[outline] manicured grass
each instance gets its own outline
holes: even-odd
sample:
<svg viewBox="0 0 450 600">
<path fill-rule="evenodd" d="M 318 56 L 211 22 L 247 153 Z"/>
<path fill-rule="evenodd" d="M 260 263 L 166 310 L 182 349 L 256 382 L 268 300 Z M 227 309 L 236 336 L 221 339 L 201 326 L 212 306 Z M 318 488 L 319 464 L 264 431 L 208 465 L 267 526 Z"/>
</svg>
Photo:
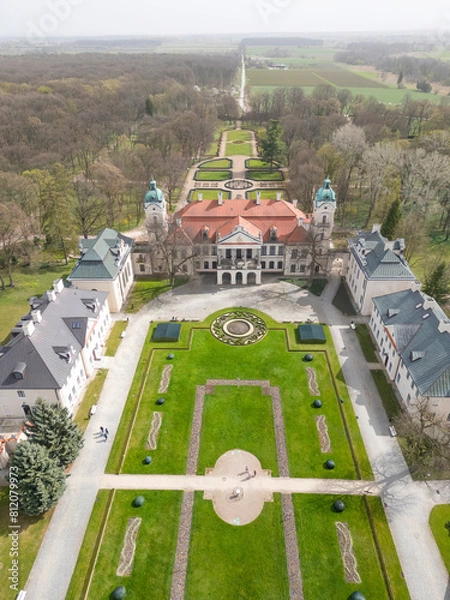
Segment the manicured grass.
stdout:
<svg viewBox="0 0 450 600">
<path fill-rule="evenodd" d="M 388 418 L 391 419 L 395 417 L 401 413 L 401 409 L 391 383 L 389 383 L 383 370 L 372 370 L 370 371 L 376 385 Z"/>
<path fill-rule="evenodd" d="M 247 169 L 270 169 L 271 167 L 270 163 L 268 163 L 260 159 L 249 159 L 245 161 L 245 165 Z M 279 167 L 278 163 L 273 163 L 274 168 L 278 168 Z"/>
<path fill-rule="evenodd" d="M 198 181 L 223 181 L 231 179 L 232 175 L 231 171 L 224 171 L 202 170 L 197 170 L 193 178 Z"/>
<path fill-rule="evenodd" d="M 85 431 L 88 425 L 90 408 L 98 402 L 103 388 L 104 383 L 108 373 L 108 369 L 101 369 L 96 372 L 94 377 L 88 386 L 84 394 L 83 399 L 77 410 L 74 420 L 82 431 Z"/>
<path fill-rule="evenodd" d="M 278 192 L 281 193 L 281 199 L 288 200 L 288 192 L 282 188 L 274 189 L 266 190 L 268 189 L 261 190 L 256 190 L 246 193 L 246 197 L 250 199 L 256 199 L 257 191 L 259 191 L 261 199 L 271 199 L 275 200 Z"/>
<path fill-rule="evenodd" d="M 67 265 L 46 266 L 41 268 L 37 267 L 22 268 L 15 271 L 13 276 L 14 288 L 7 287 L 4 291 L 0 290 L 0 344 L 7 339 L 16 322 L 20 320 L 21 316 L 29 312 L 30 307 L 28 303 L 28 299 L 33 296 L 40 296 L 48 289 L 52 287 L 53 281 L 61 277 L 66 278 L 72 270 L 73 263 Z"/>
<path fill-rule="evenodd" d="M 202 192 L 203 200 L 217 200 L 219 192 L 222 193 L 223 199 L 227 199 L 231 198 L 231 194 L 229 191 L 218 188 L 213 189 L 202 189 L 190 190 L 188 197 L 189 201 L 198 201 L 198 194 Z"/>
<path fill-rule="evenodd" d="M 161 294 L 170 290 L 171 288 L 169 280 L 165 279 L 141 278 L 137 278 L 128 301 L 126 308 L 126 313 L 136 313 L 146 304 Z M 175 278 L 175 287 L 184 284 L 186 280 L 182 278 Z"/>
<path fill-rule="evenodd" d="M 305 597 L 309 599 L 320 598 L 339 598 L 346 599 L 356 590 L 363 592 L 366 598 L 375 598 L 379 600 L 388 600 L 389 595 L 378 558 L 367 512 L 364 497 L 354 496 L 305 495 L 293 495 L 294 506 Z M 362 584 L 352 584 L 345 581 L 343 564 L 335 525 L 336 521 L 348 523 L 353 542 L 353 547 Z M 387 535 L 385 520 L 377 509 L 377 522 L 382 523 L 383 529 L 380 536 L 382 550 L 388 551 L 390 561 L 388 566 L 392 573 L 390 580 L 397 599 L 407 600 L 409 596 L 405 585 L 400 576 L 400 568 L 392 541 Z M 335 513 L 332 507 L 336 499 L 343 500 L 346 507 L 344 513 Z M 379 500 L 372 497 L 371 501 L 374 506 Z"/>
<path fill-rule="evenodd" d="M 245 175 L 247 179 L 259 181 L 282 181 L 284 178 L 283 173 L 280 171 L 274 170 L 276 171 L 261 171 L 254 170 L 250 171 L 247 171 Z"/>
<path fill-rule="evenodd" d="M 204 474 L 205 469 L 214 465 L 220 456 L 231 449 L 236 448 L 247 451 L 255 455 L 265 467 L 272 471 L 272 475 L 277 476 L 278 471 L 271 400 L 269 396 L 263 396 L 260 388 L 245 386 L 236 387 L 216 386 L 214 395 L 206 395 L 203 416 L 203 430 L 200 449 L 198 468 L 198 474 Z"/>
<path fill-rule="evenodd" d="M 230 143 L 226 143 L 226 152 L 228 156 L 234 156 L 238 155 L 247 156 L 253 156 L 253 148 L 252 144 L 248 143 L 238 144 Z"/>
<path fill-rule="evenodd" d="M 201 163 L 199 166 L 200 169 L 231 169 L 232 167 L 232 161 L 229 159 L 213 159 L 215 160 L 211 160 Z"/>
<path fill-rule="evenodd" d="M 373 341 L 372 340 L 368 326 L 364 324 L 356 324 L 356 334 L 365 358 L 367 362 L 374 363 L 378 362 L 378 359 Z"/>
<path fill-rule="evenodd" d="M 429 521 L 431 529 L 441 554 L 442 559 L 450 575 L 450 530 L 445 527 L 446 523 L 450 522 L 450 505 L 439 505 L 433 507 L 430 516 Z"/>
<path fill-rule="evenodd" d="M 227 142 L 231 142 L 237 140 L 239 140 L 248 141 L 252 139 L 252 132 L 247 130 L 230 130 L 226 132 L 227 138 Z"/>
<path fill-rule="evenodd" d="M 20 525 L 19 536 L 19 557 L 10 556 L 10 552 L 12 547 L 12 538 L 8 535 L 13 531 L 8 527 L 13 524 L 9 518 L 9 487 L 0 488 L 0 555 L 1 559 L 0 578 L 0 587 L 2 600 L 15 600 L 18 592 L 10 588 L 11 583 L 8 579 L 11 573 L 7 570 L 12 568 L 13 565 L 12 560 L 19 560 L 19 578 L 18 591 L 24 587 L 50 521 L 53 511 L 52 509 L 42 516 L 38 517 L 29 517 L 19 512 L 16 525 Z"/>
<path fill-rule="evenodd" d="M 252 600 L 256 599 L 275 600 L 289 597 L 289 592 L 283 530 L 280 494 L 274 494 L 274 503 L 266 503 L 260 516 L 250 524 L 240 527 L 227 524 L 216 515 L 211 502 L 203 500 L 202 493 L 196 492 L 195 497 L 185 599 L 190 600 L 206 599 L 213 600 L 237 598 Z"/>
<path fill-rule="evenodd" d="M 327 346 L 306 347 L 297 343 L 294 330 L 289 335 L 289 345 L 297 351 L 287 352 L 285 329 L 264 315 L 265 322 L 278 329 L 271 330 L 259 344 L 243 347 L 232 347 L 217 341 L 206 328 L 214 316 L 210 316 L 204 324 L 183 323 L 180 342 L 169 345 L 159 351 L 160 346 L 151 342 L 152 327 L 143 351 L 108 464 L 108 472 L 116 472 L 125 448 L 126 439 L 136 410 L 138 410 L 123 467 L 124 472 L 185 473 L 196 387 L 209 379 L 264 379 L 280 387 L 284 415 L 289 462 L 292 476 L 315 477 L 340 477 L 355 478 L 357 473 L 343 420 L 345 415 L 346 426 L 351 430 L 353 450 L 356 454 L 360 472 L 371 478 L 371 471 L 350 402 L 343 407 L 337 398 L 347 394 L 345 384 L 340 381 L 341 376 L 339 364 L 334 356 L 329 333 Z M 313 366 L 316 371 L 332 444 L 332 456 L 321 454 L 314 412 L 311 406 L 313 400 L 307 383 L 306 366 Z M 156 451 L 150 452 L 145 449 L 153 412 L 162 411 L 162 423 Z M 211 432 L 205 427 L 203 434 L 206 440 L 212 440 L 215 432 L 228 430 L 237 417 L 219 411 Z M 165 405 L 155 407 L 162 371 L 165 364 L 172 364 L 173 368 L 168 392 L 164 395 Z M 303 361 L 304 352 L 318 350 L 313 365 L 306 365 Z M 322 465 L 330 456 L 336 460 L 337 467 L 334 472 L 326 471 Z M 201 459 L 200 470 L 210 465 L 219 457 L 215 454 Z M 144 466 L 141 461 L 148 452 L 154 457 L 151 466 Z M 230 388 L 229 395 L 242 394 L 245 399 L 246 391 Z M 236 445 L 245 439 L 240 428 L 236 435 Z M 176 356 L 173 361 L 167 361 L 168 347 Z M 176 349 L 186 348 L 192 332 L 190 351 Z M 267 421 L 260 425 L 267 431 Z M 328 348 L 330 356 L 325 355 L 324 348 Z M 249 417 L 238 413 L 241 420 Z M 332 370 L 336 379 L 331 377 L 329 364 Z"/>
<path fill-rule="evenodd" d="M 121 320 L 115 322 L 109 334 L 106 346 L 105 355 L 108 356 L 115 356 L 119 346 L 122 338 L 122 334 L 126 329 L 128 325 L 128 321 Z"/>
<path fill-rule="evenodd" d="M 313 279 L 310 287 L 308 291 L 312 293 L 317 296 L 321 295 L 329 280 L 323 279 Z M 308 283 L 308 279 L 294 278 L 280 278 L 280 280 L 285 281 L 303 289 L 307 289 Z"/>
<path fill-rule="evenodd" d="M 355 316 L 356 312 L 350 299 L 350 296 L 346 286 L 345 282 L 341 282 L 337 292 L 332 302 L 333 305 L 337 308 L 345 315 L 351 316 Z"/>
<path fill-rule="evenodd" d="M 109 515 L 88 596 L 92 600 L 109 597 L 110 593 L 119 585 L 125 585 L 130 598 L 148 597 L 148 590 L 157 590 L 158 597 L 168 598 L 170 594 L 174 558 L 175 554 L 182 493 L 169 491 L 138 491 L 117 491 Z M 80 582 L 83 577 L 82 567 L 87 565 L 92 558 L 92 543 L 96 538 L 102 518 L 93 513 L 79 558 L 69 594 L 66 596 L 66 600 L 79 599 Z M 140 517 L 142 520 L 137 538 L 132 573 L 127 577 L 118 577 L 116 573 L 128 521 L 128 518 Z M 139 508 L 133 507 L 132 502 L 137 495 L 145 496 L 145 504 Z M 86 542 L 91 541 L 90 548 Z"/>
</svg>

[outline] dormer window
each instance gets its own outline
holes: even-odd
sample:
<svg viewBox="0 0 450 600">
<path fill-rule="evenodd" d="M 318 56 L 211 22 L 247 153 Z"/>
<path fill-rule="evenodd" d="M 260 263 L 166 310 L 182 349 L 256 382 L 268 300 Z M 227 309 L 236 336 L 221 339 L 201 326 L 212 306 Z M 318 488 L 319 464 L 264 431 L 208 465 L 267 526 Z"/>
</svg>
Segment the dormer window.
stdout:
<svg viewBox="0 0 450 600">
<path fill-rule="evenodd" d="M 26 368 L 26 363 L 22 362 L 18 362 L 12 373 L 14 379 L 18 380 L 22 380 L 24 379 L 24 375 Z"/>
</svg>

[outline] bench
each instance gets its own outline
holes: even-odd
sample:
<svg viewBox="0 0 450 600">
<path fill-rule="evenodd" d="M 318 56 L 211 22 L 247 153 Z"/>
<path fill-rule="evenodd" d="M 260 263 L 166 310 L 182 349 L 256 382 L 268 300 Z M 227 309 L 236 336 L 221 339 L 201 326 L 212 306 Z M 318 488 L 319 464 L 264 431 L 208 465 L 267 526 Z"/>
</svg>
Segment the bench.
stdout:
<svg viewBox="0 0 450 600">
<path fill-rule="evenodd" d="M 18 595 L 17 598 L 17 600 L 25 600 L 25 599 L 27 592 L 25 590 L 21 590 Z"/>
<path fill-rule="evenodd" d="M 396 430 L 394 426 L 390 426 L 389 429 L 390 433 L 392 437 L 396 437 L 397 435 L 397 434 Z"/>
<path fill-rule="evenodd" d="M 90 417 L 95 414 L 97 409 L 97 405 L 95 404 L 91 406 L 89 413 L 89 417 Z"/>
</svg>

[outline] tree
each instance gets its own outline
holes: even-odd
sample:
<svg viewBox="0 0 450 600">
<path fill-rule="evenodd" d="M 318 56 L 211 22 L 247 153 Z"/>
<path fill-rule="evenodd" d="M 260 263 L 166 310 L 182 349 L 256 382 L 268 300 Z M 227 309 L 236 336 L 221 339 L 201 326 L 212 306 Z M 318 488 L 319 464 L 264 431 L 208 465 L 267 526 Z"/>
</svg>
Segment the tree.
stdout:
<svg viewBox="0 0 450 600">
<path fill-rule="evenodd" d="M 386 216 L 381 226 L 380 233 L 389 240 L 393 240 L 395 236 L 397 226 L 400 221 L 402 216 L 401 208 L 401 203 L 399 199 L 395 199 L 392 203 Z"/>
<path fill-rule="evenodd" d="M 12 458 L 10 470 L 17 480 L 17 488 L 19 509 L 26 514 L 32 516 L 37 516 L 49 510 L 55 505 L 66 489 L 64 470 L 58 463 L 56 459 L 50 457 L 47 449 L 38 444 L 33 444 L 27 440 L 18 444 Z"/>
<path fill-rule="evenodd" d="M 152 266 L 152 270 L 155 274 L 159 272 L 168 274 L 170 285 L 173 286 L 177 275 L 187 275 L 189 271 L 193 272 L 193 260 L 199 253 L 186 233 L 179 223 L 171 223 L 167 229 L 162 223 L 153 223 L 147 219 L 146 224 L 149 240 L 149 253 Z"/>
<path fill-rule="evenodd" d="M 403 80 L 404 75 L 402 69 L 399 73 L 397 81 L 397 86 L 400 90 L 401 89 L 404 87 Z"/>
<path fill-rule="evenodd" d="M 67 409 L 56 403 L 51 404 L 44 400 L 39 398 L 31 410 L 31 414 L 25 424 L 26 429 L 26 433 L 31 443 L 40 445 L 48 450 L 49 457 L 57 462 L 60 467 L 65 468 L 75 461 L 83 445 L 83 434 L 71 417 Z"/>
<path fill-rule="evenodd" d="M 285 144 L 281 139 L 283 132 L 281 125 L 279 121 L 271 119 L 266 129 L 266 138 L 261 141 L 262 158 L 265 162 L 270 163 L 270 169 L 273 170 L 273 163 L 276 161 L 281 162 L 285 156 L 286 148 Z"/>
<path fill-rule="evenodd" d="M 425 80 L 419 80 L 418 82 L 417 80 L 416 86 L 417 90 L 421 91 L 425 93 L 429 93 L 432 91 L 432 87 L 430 83 Z"/>
<path fill-rule="evenodd" d="M 179 153 L 173 153 L 167 158 L 162 167 L 164 172 L 162 178 L 166 188 L 169 206 L 171 211 L 173 207 L 173 199 L 176 189 L 179 188 L 183 181 L 186 174 L 187 162 L 185 158 Z"/>
<path fill-rule="evenodd" d="M 24 234 L 23 229 L 27 223 L 28 219 L 19 206 L 11 202 L 0 204 L 0 268 L 4 269 L 8 275 L 10 286 L 13 287 L 12 268 L 13 262 L 17 251 L 20 240 L 24 239 Z M 1 288 L 5 289 L 4 280 L 0 278 Z"/>
<path fill-rule="evenodd" d="M 402 412 L 392 420 L 400 438 L 402 438 L 402 447 L 405 458 L 412 473 L 419 478 L 425 478 L 432 471 L 447 470 L 450 466 L 450 432 L 443 418 L 432 411 L 427 398 L 422 398 L 407 412 Z"/>
<path fill-rule="evenodd" d="M 438 303 L 444 303 L 450 293 L 450 273 L 445 262 L 441 261 L 429 273 L 425 275 L 425 282 L 423 286 L 422 291 L 428 295 L 433 297 Z"/>
</svg>

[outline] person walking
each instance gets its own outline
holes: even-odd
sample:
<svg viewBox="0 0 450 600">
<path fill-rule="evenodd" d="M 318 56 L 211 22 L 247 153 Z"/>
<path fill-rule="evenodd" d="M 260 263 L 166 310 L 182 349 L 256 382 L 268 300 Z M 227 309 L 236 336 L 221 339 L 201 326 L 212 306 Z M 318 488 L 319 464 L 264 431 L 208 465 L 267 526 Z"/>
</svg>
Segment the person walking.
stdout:
<svg viewBox="0 0 450 600">
<path fill-rule="evenodd" d="M 104 433 L 104 429 L 101 425 L 100 427 L 100 434 L 103 435 Z"/>
</svg>

